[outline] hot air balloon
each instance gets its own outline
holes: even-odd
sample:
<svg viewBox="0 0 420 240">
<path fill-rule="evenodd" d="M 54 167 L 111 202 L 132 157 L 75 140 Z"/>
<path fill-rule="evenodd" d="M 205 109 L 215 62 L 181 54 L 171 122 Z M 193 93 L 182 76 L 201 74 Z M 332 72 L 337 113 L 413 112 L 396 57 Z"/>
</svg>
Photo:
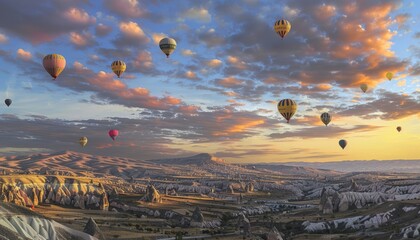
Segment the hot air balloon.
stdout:
<svg viewBox="0 0 420 240">
<path fill-rule="evenodd" d="M 120 77 L 120 76 L 126 69 L 126 65 L 123 61 L 117 60 L 118 61 L 114 61 L 111 65 L 112 70 L 118 77 L 119 79 Z"/>
<path fill-rule="evenodd" d="M 85 147 L 85 146 L 88 142 L 88 138 L 84 136 L 85 137 L 81 137 L 79 140 L 79 144 L 83 147 Z"/>
<path fill-rule="evenodd" d="M 160 49 L 166 54 L 167 58 L 168 58 L 171 53 L 175 50 L 177 45 L 175 40 L 171 38 L 164 38 L 160 40 L 159 45 Z"/>
<path fill-rule="evenodd" d="M 329 124 L 331 120 L 331 115 L 329 113 L 323 112 L 325 113 L 322 113 L 320 117 L 322 122 L 327 126 Z"/>
<path fill-rule="evenodd" d="M 390 80 L 393 78 L 393 73 L 389 72 L 387 72 L 386 75 L 387 79 Z"/>
<path fill-rule="evenodd" d="M 346 147 L 347 143 L 347 141 L 342 139 L 342 140 L 339 141 L 339 144 L 342 149 L 344 149 Z"/>
<path fill-rule="evenodd" d="M 9 107 L 11 105 L 12 101 L 11 99 L 5 99 L 5 104 Z"/>
<path fill-rule="evenodd" d="M 66 61 L 65 59 L 62 55 L 58 54 L 49 54 L 43 58 L 43 65 L 45 69 L 53 78 L 55 80 L 60 74 L 64 69 L 66 65 Z"/>
<path fill-rule="evenodd" d="M 118 135 L 119 134 L 118 130 L 113 129 L 109 131 L 109 135 L 114 141 L 115 139 Z"/>
<path fill-rule="evenodd" d="M 401 126 L 399 126 L 396 128 L 399 133 L 402 129 Z"/>
<path fill-rule="evenodd" d="M 274 29 L 277 34 L 279 34 L 279 35 L 282 39 L 287 35 L 291 28 L 291 26 L 290 22 L 284 19 L 282 19 L 277 21 L 276 21 L 274 25 Z"/>
<path fill-rule="evenodd" d="M 278 104 L 278 110 L 283 117 L 287 120 L 287 124 L 288 123 L 291 118 L 295 113 L 297 109 L 297 105 L 296 102 L 290 99 L 282 99 Z"/>
<path fill-rule="evenodd" d="M 367 84 L 362 84 L 361 83 L 360 88 L 365 94 L 366 90 L 367 92 L 368 86 Z"/>
</svg>

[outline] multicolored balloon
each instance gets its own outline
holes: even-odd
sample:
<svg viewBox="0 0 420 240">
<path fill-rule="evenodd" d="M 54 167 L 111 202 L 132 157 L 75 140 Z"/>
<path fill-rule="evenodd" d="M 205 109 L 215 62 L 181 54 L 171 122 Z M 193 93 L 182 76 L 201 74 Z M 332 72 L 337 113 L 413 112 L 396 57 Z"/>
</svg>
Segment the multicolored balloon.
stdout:
<svg viewBox="0 0 420 240">
<path fill-rule="evenodd" d="M 85 147 L 88 142 L 88 138 L 84 136 L 85 137 L 81 137 L 79 140 L 79 144 L 83 147 Z"/>
<path fill-rule="evenodd" d="M 175 50 L 177 45 L 176 41 L 172 38 L 164 38 L 160 40 L 159 45 L 159 46 L 163 53 L 164 52 L 167 57 L 168 58 L 171 53 Z"/>
<path fill-rule="evenodd" d="M 114 61 L 111 65 L 112 70 L 118 77 L 119 79 L 120 77 L 120 76 L 126 69 L 126 65 L 123 61 L 117 60 L 118 61 Z"/>
<path fill-rule="evenodd" d="M 290 22 L 284 19 L 283 19 L 276 21 L 274 25 L 274 30 L 282 39 L 287 35 L 291 28 L 291 26 Z"/>
<path fill-rule="evenodd" d="M 366 84 L 361 84 L 360 86 L 361 90 L 365 93 L 367 90 L 368 89 L 368 85 Z"/>
<path fill-rule="evenodd" d="M 52 76 L 54 80 L 59 76 L 64 69 L 66 65 L 66 61 L 64 57 L 62 55 L 58 54 L 49 54 L 43 58 L 43 65 L 46 71 Z"/>
<path fill-rule="evenodd" d="M 118 135 L 119 134 L 118 130 L 113 129 L 109 131 L 109 135 L 114 141 L 115 139 Z"/>
<path fill-rule="evenodd" d="M 402 129 L 402 128 L 403 127 L 399 126 L 396 128 L 399 133 Z"/>
<path fill-rule="evenodd" d="M 390 80 L 393 78 L 393 73 L 389 72 L 387 72 L 386 75 L 387 79 Z"/>
<path fill-rule="evenodd" d="M 295 114 L 297 110 L 297 106 L 296 102 L 290 99 L 284 99 L 280 101 L 277 106 L 280 113 L 287 121 L 288 124 L 289 122 L 289 121 L 294 114 Z"/>
<path fill-rule="evenodd" d="M 9 107 L 11 105 L 12 101 L 11 99 L 5 99 L 5 104 Z"/>
<path fill-rule="evenodd" d="M 342 139 L 342 140 L 339 141 L 339 144 L 342 149 L 344 149 L 346 147 L 347 143 L 347 141 Z"/>
<path fill-rule="evenodd" d="M 331 115 L 328 113 L 325 112 L 321 114 L 320 118 L 321 120 L 326 126 L 330 123 L 331 119 Z"/>
</svg>

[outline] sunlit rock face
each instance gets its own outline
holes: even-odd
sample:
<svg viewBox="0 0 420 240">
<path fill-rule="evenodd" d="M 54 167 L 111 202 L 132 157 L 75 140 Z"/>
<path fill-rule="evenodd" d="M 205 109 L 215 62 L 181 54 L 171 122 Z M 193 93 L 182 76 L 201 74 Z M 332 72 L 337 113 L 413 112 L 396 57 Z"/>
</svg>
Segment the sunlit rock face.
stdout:
<svg viewBox="0 0 420 240">
<path fill-rule="evenodd" d="M 70 206 L 85 209 L 87 208 L 92 209 L 108 210 L 109 204 L 108 198 L 103 185 L 101 184 L 87 183 L 71 177 L 61 177 L 49 176 L 37 177 L 33 176 L 27 177 L 27 175 L 25 181 L 31 180 L 31 183 L 22 183 L 18 177 L 11 182 L 0 185 L 0 200 L 4 202 L 9 202 L 20 206 L 35 207 L 41 203 L 51 203 L 66 206 Z"/>
<path fill-rule="evenodd" d="M 105 240 L 105 238 L 102 232 L 97 225 L 93 218 L 90 218 L 87 223 L 83 231 L 84 232 L 94 237 L 95 237 L 100 240 Z"/>
<path fill-rule="evenodd" d="M 0 239 L 15 240 L 29 239 L 46 240 L 54 239 L 57 240 L 78 239 L 83 240 L 94 240 L 99 239 L 85 233 L 69 228 L 54 221 L 47 219 L 42 216 L 31 211 L 26 208 L 9 203 L 0 203 Z"/>
<path fill-rule="evenodd" d="M 344 193 L 335 192 L 331 195 L 331 191 L 323 191 L 321 197 L 319 206 L 319 210 L 326 214 L 329 214 L 335 212 L 342 212 L 354 209 L 362 208 L 370 205 L 374 205 L 383 203 L 391 197 L 387 194 L 376 192 L 342 192 Z"/>
<path fill-rule="evenodd" d="M 146 193 L 145 196 L 140 200 L 148 202 L 162 203 L 162 199 L 158 191 L 153 185 L 149 185 L 146 190 Z"/>
</svg>

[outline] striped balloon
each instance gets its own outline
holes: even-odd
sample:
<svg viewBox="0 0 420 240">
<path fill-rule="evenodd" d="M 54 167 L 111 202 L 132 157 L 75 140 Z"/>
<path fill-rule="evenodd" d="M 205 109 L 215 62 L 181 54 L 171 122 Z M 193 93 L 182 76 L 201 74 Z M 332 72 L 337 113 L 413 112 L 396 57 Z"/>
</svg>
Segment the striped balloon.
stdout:
<svg viewBox="0 0 420 240">
<path fill-rule="evenodd" d="M 331 120 L 331 115 L 329 113 L 323 112 L 325 113 L 322 113 L 320 117 L 322 122 L 327 126 L 329 124 Z"/>
<path fill-rule="evenodd" d="M 274 25 L 274 30 L 282 39 L 287 35 L 291 28 L 291 26 L 290 22 L 284 19 L 283 19 L 276 21 Z"/>
<path fill-rule="evenodd" d="M 55 80 L 61 73 L 64 69 L 66 65 L 66 61 L 65 59 L 62 55 L 58 54 L 49 54 L 43 58 L 43 65 L 45 69 L 54 79 Z"/>
<path fill-rule="evenodd" d="M 111 65 L 112 70 L 118 77 L 119 79 L 120 77 L 120 76 L 126 69 L 126 65 L 123 61 L 117 60 L 118 61 L 114 61 Z"/>
<path fill-rule="evenodd" d="M 295 113 L 297 109 L 297 105 L 296 102 L 290 99 L 284 99 L 280 101 L 277 106 L 280 113 L 287 121 L 288 124 L 291 118 Z"/>
<path fill-rule="evenodd" d="M 171 38 L 164 38 L 160 40 L 159 45 L 160 49 L 164 52 L 167 57 L 168 58 L 171 53 L 175 50 L 177 45 L 175 40 Z"/>
</svg>

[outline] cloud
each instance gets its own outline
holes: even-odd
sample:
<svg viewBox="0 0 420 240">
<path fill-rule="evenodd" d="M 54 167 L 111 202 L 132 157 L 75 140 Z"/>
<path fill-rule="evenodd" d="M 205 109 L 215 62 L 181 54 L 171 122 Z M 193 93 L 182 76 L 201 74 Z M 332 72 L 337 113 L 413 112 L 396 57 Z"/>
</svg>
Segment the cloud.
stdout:
<svg viewBox="0 0 420 240">
<path fill-rule="evenodd" d="M 148 43 L 150 40 L 146 35 L 141 27 L 135 22 L 130 21 L 128 22 L 120 22 L 119 27 L 121 33 L 120 37 L 115 40 L 114 39 L 114 44 L 119 47 L 124 46 L 139 46 L 139 45 Z"/>
<path fill-rule="evenodd" d="M 359 2 L 355 4 L 348 2 L 336 2 L 323 5 L 319 2 L 309 2 L 300 0 L 291 1 L 286 5 L 288 9 L 299 9 L 300 13 L 293 14 L 291 32 L 281 41 L 272 29 L 272 23 L 267 23 L 266 19 L 253 14 L 251 10 L 244 9 L 241 11 L 229 12 L 231 20 L 226 27 L 236 26 L 235 32 L 224 36 L 220 36 L 223 40 L 217 43 L 227 47 L 218 56 L 231 56 L 238 60 L 228 59 L 228 63 L 233 63 L 243 62 L 241 69 L 225 68 L 225 74 L 234 75 L 239 74 L 243 77 L 247 77 L 262 81 L 275 82 L 279 80 L 286 83 L 301 82 L 308 84 L 332 84 L 339 87 L 352 88 L 360 85 L 360 83 L 365 82 L 373 87 L 386 80 L 382 76 L 388 71 L 397 72 L 404 71 L 408 64 L 408 60 L 399 60 L 391 50 L 392 39 L 396 33 L 389 30 L 392 23 L 389 19 L 390 13 L 398 8 L 399 2 L 389 1 L 377 2 L 373 1 Z M 215 15 L 226 14 L 227 10 L 220 7 L 215 7 Z M 319 9 L 326 9 L 326 14 L 319 15 Z M 204 34 L 205 30 L 199 30 L 197 36 Z M 365 32 L 358 26 L 364 27 Z M 252 28 L 252 35 L 248 30 Z"/>
<path fill-rule="evenodd" d="M 222 61 L 218 59 L 212 59 L 206 62 L 207 67 L 208 66 L 214 68 L 220 67 L 222 65 Z"/>
<path fill-rule="evenodd" d="M 154 33 L 153 32 L 152 37 L 154 44 L 158 45 L 160 41 L 161 40 L 166 37 L 167 37 L 167 35 L 162 33 Z"/>
<path fill-rule="evenodd" d="M 119 15 L 120 17 L 125 18 L 140 18 L 145 16 L 147 12 L 145 10 L 144 6 L 140 6 L 139 2 L 136 0 L 120 0 L 116 1 L 112 0 L 105 0 L 104 3 L 105 7 L 106 7 L 112 12 Z"/>
<path fill-rule="evenodd" d="M 225 78 L 216 80 L 216 84 L 224 87 L 229 88 L 235 87 L 243 84 L 243 81 L 240 80 L 234 77 L 227 77 Z"/>
<path fill-rule="evenodd" d="M 8 40 L 7 36 L 4 34 L 0 33 L 0 43 L 6 43 Z"/>
<path fill-rule="evenodd" d="M 407 24 L 406 24 L 407 22 L 410 18 L 411 17 L 410 14 L 404 13 L 406 14 L 399 14 L 396 16 L 395 17 L 395 21 L 398 26 L 398 29 L 401 30 L 408 30 L 409 28 Z"/>
<path fill-rule="evenodd" d="M 340 111 L 337 111 L 339 115 L 344 116 L 357 116 L 361 118 L 367 119 L 378 118 L 384 120 L 395 120 L 407 117 L 414 115 L 420 116 L 420 102 L 413 96 L 407 95 L 403 95 L 396 93 L 389 92 L 384 90 L 377 91 L 378 99 L 361 104 L 357 105 L 353 105 Z"/>
<path fill-rule="evenodd" d="M 132 63 L 133 70 L 134 69 L 135 69 L 139 72 L 146 73 L 151 73 L 154 69 L 151 52 L 147 51 L 140 51 Z"/>
<path fill-rule="evenodd" d="M 17 56 L 20 60 L 21 59 L 25 61 L 27 61 L 31 60 L 32 56 L 32 54 L 28 51 L 22 50 L 24 49 L 19 48 L 17 51 Z"/>
<path fill-rule="evenodd" d="M 69 38 L 70 38 L 70 42 L 78 49 L 84 49 L 87 47 L 92 46 L 96 44 L 96 42 L 93 37 L 91 33 L 85 32 L 81 33 L 71 32 Z"/>
<path fill-rule="evenodd" d="M 201 7 L 199 8 L 192 7 L 194 8 L 190 8 L 181 14 L 181 16 L 185 18 L 192 19 L 202 22 L 207 23 L 211 21 L 211 16 L 207 9 Z"/>
<path fill-rule="evenodd" d="M 380 127 L 379 126 L 363 125 L 356 125 L 351 128 L 343 128 L 332 126 L 328 126 L 328 129 L 324 126 L 304 128 L 294 131 L 290 131 L 282 133 L 273 133 L 268 136 L 274 138 L 291 138 L 293 137 L 305 139 L 312 138 L 331 138 L 344 136 L 345 134 L 350 133 L 372 131 Z"/>
<path fill-rule="evenodd" d="M 112 32 L 112 27 L 105 25 L 101 23 L 100 22 L 97 26 L 96 24 L 95 30 L 95 34 L 98 36 L 102 37 L 107 35 Z"/>
<path fill-rule="evenodd" d="M 198 80 L 201 79 L 197 77 L 196 73 L 195 73 L 192 71 L 189 70 L 184 73 L 184 77 L 191 80 Z"/>
<path fill-rule="evenodd" d="M 181 51 L 181 54 L 185 56 L 192 56 L 196 54 L 196 53 L 189 49 L 185 49 Z"/>
<path fill-rule="evenodd" d="M 85 10 L 54 1 L 47 2 L 36 6 L 36 11 L 28 11 L 28 6 L 33 6 L 31 0 L 23 0 L 18 2 L 3 2 L 0 11 L 0 27 L 9 33 L 17 36 L 34 44 L 51 41 L 59 36 L 73 31 L 78 32 L 85 30 L 86 28 L 95 23 L 96 19 L 88 14 Z"/>
</svg>

